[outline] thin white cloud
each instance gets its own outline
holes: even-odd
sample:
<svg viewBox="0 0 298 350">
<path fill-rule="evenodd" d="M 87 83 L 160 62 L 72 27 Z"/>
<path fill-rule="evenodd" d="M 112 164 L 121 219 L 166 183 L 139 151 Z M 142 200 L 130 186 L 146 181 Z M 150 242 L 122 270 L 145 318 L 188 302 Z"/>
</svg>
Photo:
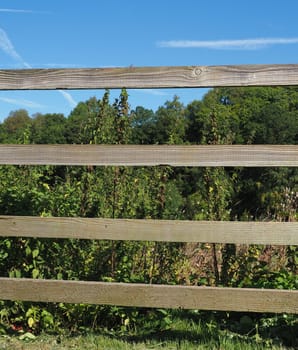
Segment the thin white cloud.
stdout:
<svg viewBox="0 0 298 350">
<path fill-rule="evenodd" d="M 70 63 L 35 63 L 31 65 L 37 68 L 82 68 L 82 66 L 78 64 Z"/>
<path fill-rule="evenodd" d="M 22 9 L 18 9 L 4 8 L 0 8 L 0 12 L 13 13 L 20 13 L 37 14 L 35 13 L 40 14 L 48 14 L 51 12 L 43 11 L 37 11 Z"/>
<path fill-rule="evenodd" d="M 70 93 L 67 92 L 63 90 L 58 90 L 62 95 L 68 102 L 71 107 L 75 107 L 77 104 L 77 103 L 73 98 Z"/>
<path fill-rule="evenodd" d="M 2 97 L 0 97 L 0 100 L 3 102 L 19 106 L 30 108 L 43 108 L 47 107 L 43 105 L 35 102 L 33 101 L 28 100 L 24 99 L 17 99 Z"/>
<path fill-rule="evenodd" d="M 14 60 L 18 62 L 23 66 L 26 68 L 32 68 L 32 66 L 27 63 L 18 53 L 15 49 L 12 43 L 6 33 L 1 27 L 0 30 L 0 48 L 3 51 Z M 72 107 L 76 106 L 76 104 L 77 104 L 69 93 L 61 90 L 59 90 L 59 91 L 69 104 Z M 31 106 L 26 106 L 29 107 Z"/>
<path fill-rule="evenodd" d="M 0 8 L 0 12 L 18 13 L 33 13 L 33 11 L 31 10 L 16 9 Z"/>
<path fill-rule="evenodd" d="M 298 44 L 298 37 L 294 38 L 259 38 L 251 39 L 229 40 L 223 40 L 203 41 L 181 40 L 162 41 L 157 43 L 158 47 L 171 48 L 193 48 L 216 49 L 226 49 L 255 50 L 274 45 L 281 45 Z"/>
<path fill-rule="evenodd" d="M 131 89 L 134 91 L 143 93 L 152 95 L 157 96 L 168 96 L 169 94 L 161 90 L 153 89 Z"/>
</svg>

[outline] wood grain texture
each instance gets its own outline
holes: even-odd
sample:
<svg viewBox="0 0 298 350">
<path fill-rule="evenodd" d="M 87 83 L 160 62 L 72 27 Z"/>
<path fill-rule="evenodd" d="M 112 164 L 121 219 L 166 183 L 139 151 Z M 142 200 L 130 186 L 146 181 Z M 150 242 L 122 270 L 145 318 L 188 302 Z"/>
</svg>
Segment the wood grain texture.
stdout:
<svg viewBox="0 0 298 350">
<path fill-rule="evenodd" d="M 194 145 L 190 146 L 168 145 L 0 145 L 0 164 L 39 165 L 45 164 L 60 165 L 93 165 L 106 166 L 110 165 L 123 166 L 151 166 L 160 165 L 183 166 L 242 166 L 247 167 L 264 166 L 298 166 L 298 145 Z"/>
<path fill-rule="evenodd" d="M 170 308 L 235 311 L 256 312 L 289 313 L 298 313 L 298 291 L 281 290 L 206 287 L 186 286 L 155 285 L 120 283 L 88 282 L 79 281 L 49 280 L 20 279 L 0 278 L 0 299 L 5 300 L 16 300 L 48 302 L 80 303 L 143 307 Z"/>
<path fill-rule="evenodd" d="M 177 66 L 149 67 L 104 68 L 48 69 L 1 70 L 0 71 L 0 90 L 17 90 L 40 89 L 44 90 L 53 89 L 76 89 L 133 88 L 165 88 L 208 87 L 231 86 L 253 86 L 298 85 L 298 65 L 294 64 L 277 65 L 247 65 L 213 66 Z"/>
<path fill-rule="evenodd" d="M 145 220 L 121 219 L 83 218 L 26 217 L 16 216 L 0 216 L 0 236 L 10 236 L 48 238 L 95 239 L 98 240 L 123 240 L 146 241 L 183 242 L 195 242 L 249 244 L 298 245 L 298 222 L 246 222 L 214 221 Z"/>
</svg>

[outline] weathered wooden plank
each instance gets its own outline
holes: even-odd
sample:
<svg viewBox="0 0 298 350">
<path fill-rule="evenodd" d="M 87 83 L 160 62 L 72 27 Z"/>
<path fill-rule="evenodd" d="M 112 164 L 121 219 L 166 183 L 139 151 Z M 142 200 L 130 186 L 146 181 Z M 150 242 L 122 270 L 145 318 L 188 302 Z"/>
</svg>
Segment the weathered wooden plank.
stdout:
<svg viewBox="0 0 298 350">
<path fill-rule="evenodd" d="M 169 88 L 236 86 L 298 85 L 298 64 L 288 64 L 280 65 L 277 64 L 273 65 L 247 65 L 213 66 L 178 66 L 144 67 L 106 68 L 44 69 L 0 70 L 0 90 L 53 89 L 79 89 L 128 88 Z"/>
<path fill-rule="evenodd" d="M 298 222 L 253 222 L 209 221 L 150 220 L 118 219 L 86 218 L 52 217 L 0 216 L 0 236 L 6 236 L 11 237 L 15 236 L 24 237 L 53 238 L 88 239 L 105 240 L 124 240 L 147 241 L 182 242 L 234 243 L 237 244 L 260 244 L 283 245 L 298 245 Z"/>
<path fill-rule="evenodd" d="M 278 290 L 208 287 L 186 286 L 154 285 L 117 283 L 91 282 L 76 281 L 20 279 L 0 278 L 0 299 L 5 300 L 17 300 L 47 302 L 54 302 L 77 303 L 145 307 L 170 308 L 235 311 L 256 312 L 289 313 L 298 313 L 298 291 L 290 290 Z"/>
<path fill-rule="evenodd" d="M 160 165 L 183 166 L 245 166 L 249 167 L 262 166 L 298 166 L 298 145 L 193 145 L 187 146 L 183 145 L 0 145 L 0 164 L 39 165 L 45 164 L 60 165 L 95 165 L 106 166 L 110 165 L 123 166 L 151 166 Z"/>
</svg>

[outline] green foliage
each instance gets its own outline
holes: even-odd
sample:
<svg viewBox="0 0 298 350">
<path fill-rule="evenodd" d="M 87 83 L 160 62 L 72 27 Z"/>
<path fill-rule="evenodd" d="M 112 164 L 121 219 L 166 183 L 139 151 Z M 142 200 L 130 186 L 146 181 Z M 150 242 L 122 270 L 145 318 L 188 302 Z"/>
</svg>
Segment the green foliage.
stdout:
<svg viewBox="0 0 298 350">
<path fill-rule="evenodd" d="M 156 117 L 155 113 L 151 110 L 145 109 L 144 107 L 138 106 L 131 114 L 131 121 L 133 129 L 132 138 L 132 143 L 137 144 L 150 144 L 154 143 L 155 136 L 156 130 Z"/>
<path fill-rule="evenodd" d="M 135 111 L 132 111 L 131 116 L 133 130 L 132 135 L 132 142 L 139 144 L 181 144 L 186 141 L 185 136 L 187 125 L 187 120 L 185 116 L 185 108 L 176 95 L 172 101 L 168 101 L 154 113 L 152 110 L 148 110 L 142 107 L 137 107 Z"/>
<path fill-rule="evenodd" d="M 180 102 L 178 97 L 174 95 L 173 101 L 167 101 L 164 106 L 159 108 L 156 113 L 156 131 L 154 137 L 154 143 L 163 144 L 180 144 L 184 143 L 185 139 L 186 120 L 184 116 L 184 107 Z"/>
<path fill-rule="evenodd" d="M 239 315 L 229 315 L 231 326 L 229 330 L 216 313 L 205 313 L 180 311 L 172 314 L 173 325 L 162 332 L 149 333 L 145 330 L 140 329 L 132 334 L 128 332 L 113 332 L 106 330 L 99 333 L 81 331 L 76 333 L 53 335 L 43 333 L 36 337 L 30 332 L 19 332 L 9 337 L 5 336 L 0 337 L 0 347 L 9 350 L 19 349 L 30 350 L 36 350 L 41 348 L 50 349 L 86 349 L 90 350 L 107 349 L 127 350 L 132 349 L 138 350 L 145 349 L 178 349 L 182 350 L 219 349 L 259 350 L 268 349 L 276 350 L 287 349 L 295 350 L 295 343 L 286 340 L 289 335 L 297 333 L 297 329 L 293 323 L 293 318 L 289 315 L 284 315 L 280 318 L 273 316 L 259 320 L 253 316 Z M 281 336 L 287 346 L 283 346 L 279 340 Z"/>
<path fill-rule="evenodd" d="M 298 205 L 297 168 L 172 168 L 167 166 L 141 167 L 0 166 L 0 215 L 15 215 L 157 219 L 224 220 L 258 220 L 297 221 Z M 148 144 L 203 144 L 298 143 L 297 117 L 298 95 L 297 89 L 285 88 L 227 88 L 211 90 L 201 101 L 194 101 L 184 108 L 176 96 L 155 111 L 139 107 L 130 113 L 127 91 L 123 88 L 118 99 L 111 103 L 108 90 L 101 99 L 93 98 L 78 104 L 67 119 L 61 114 L 39 114 L 30 118 L 25 110 L 12 112 L 0 126 L 0 142 L 23 143 Z M 154 242 L 100 241 L 59 239 L 55 240 L 3 237 L 0 241 L 0 276 L 39 278 L 151 283 L 183 284 L 290 289 L 297 289 L 297 247 L 237 246 L 229 244 L 183 244 Z M 37 334 L 43 331 L 56 332 L 63 328 L 73 332 L 104 329 L 120 335 L 169 331 L 173 326 L 174 312 L 167 310 L 155 310 L 76 304 L 46 304 L 11 302 L 1 302 L 0 317 L 1 330 L 6 331 L 12 327 Z M 281 316 L 260 318 L 243 314 L 233 317 L 220 313 L 205 320 L 202 313 L 198 321 L 205 321 L 208 335 L 222 336 L 218 323 L 226 330 L 230 327 L 234 333 L 224 334 L 226 342 L 229 336 L 245 340 L 251 335 L 260 342 L 272 336 L 274 328 L 285 342 L 294 343 L 294 335 L 283 335 L 287 327 L 296 327 L 292 318 Z"/>
<path fill-rule="evenodd" d="M 6 118 L 1 126 L 0 137 L 0 143 L 22 143 L 24 131 L 31 125 L 32 121 L 28 114 L 27 110 L 21 109 L 20 110 L 12 111 L 7 118 Z"/>
<path fill-rule="evenodd" d="M 65 117 L 61 114 L 47 114 L 43 115 L 39 114 L 34 116 L 34 119 L 32 120 L 31 137 L 32 143 L 41 144 L 61 144 L 66 143 L 65 131 L 66 121 Z"/>
</svg>

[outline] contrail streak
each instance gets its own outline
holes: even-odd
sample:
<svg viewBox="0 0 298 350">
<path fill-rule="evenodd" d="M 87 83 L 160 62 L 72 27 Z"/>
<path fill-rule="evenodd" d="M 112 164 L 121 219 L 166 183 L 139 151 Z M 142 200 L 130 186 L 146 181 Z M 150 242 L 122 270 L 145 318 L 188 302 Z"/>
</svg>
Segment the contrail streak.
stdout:
<svg viewBox="0 0 298 350">
<path fill-rule="evenodd" d="M 23 58 L 18 54 L 13 45 L 9 39 L 6 33 L 3 29 L 0 28 L 0 49 L 1 49 L 9 56 L 13 59 L 17 61 L 27 68 L 31 68 L 31 66 L 23 60 Z"/>
<path fill-rule="evenodd" d="M 22 106 L 30 108 L 45 108 L 45 106 L 40 104 L 33 101 L 28 100 L 24 99 L 17 99 L 2 97 L 0 97 L 0 101 L 11 104 L 16 105 Z"/>
<path fill-rule="evenodd" d="M 63 90 L 58 90 L 62 95 L 68 102 L 71 107 L 75 107 L 77 104 L 77 103 L 73 98 L 70 93 L 67 92 Z"/>
<path fill-rule="evenodd" d="M 15 49 L 12 43 L 8 37 L 5 31 L 1 28 L 0 29 L 0 48 L 3 51 L 14 60 L 18 62 L 26 68 L 32 68 L 32 66 L 25 61 L 18 53 Z M 77 104 L 69 93 L 66 92 L 58 89 L 59 93 L 64 97 L 71 107 L 73 107 Z"/>
</svg>

